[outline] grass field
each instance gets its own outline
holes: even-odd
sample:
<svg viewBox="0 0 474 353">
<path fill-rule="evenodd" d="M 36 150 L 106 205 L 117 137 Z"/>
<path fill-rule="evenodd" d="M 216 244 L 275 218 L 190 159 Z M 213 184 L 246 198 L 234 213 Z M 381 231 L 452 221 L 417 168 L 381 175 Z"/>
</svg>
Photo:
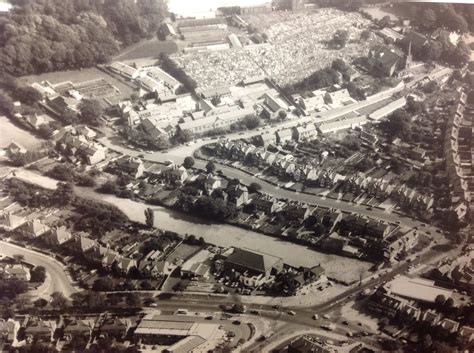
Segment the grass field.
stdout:
<svg viewBox="0 0 474 353">
<path fill-rule="evenodd" d="M 137 44 L 126 49 L 120 54 L 115 57 L 114 60 L 119 61 L 127 61 L 136 59 L 147 58 L 157 58 L 160 53 L 164 53 L 169 54 L 179 51 L 178 45 L 173 41 L 160 41 L 156 38 L 152 39 L 143 41 Z"/>
<path fill-rule="evenodd" d="M 21 129 L 14 125 L 8 118 L 4 116 L 0 116 L 0 128 L 2 132 L 0 134 L 0 148 L 6 147 L 13 141 L 18 143 L 27 149 L 33 149 L 37 148 L 41 144 L 41 140 L 36 137 L 28 131 Z"/>
</svg>

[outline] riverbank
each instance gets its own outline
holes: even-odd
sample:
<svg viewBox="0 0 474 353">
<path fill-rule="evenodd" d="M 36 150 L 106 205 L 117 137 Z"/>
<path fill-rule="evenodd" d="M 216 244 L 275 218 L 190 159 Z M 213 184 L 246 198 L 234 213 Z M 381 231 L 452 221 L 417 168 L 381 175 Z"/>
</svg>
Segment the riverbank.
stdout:
<svg viewBox="0 0 474 353">
<path fill-rule="evenodd" d="M 126 214 L 131 221 L 145 223 L 145 210 L 150 207 L 154 213 L 154 226 L 161 229 L 175 232 L 181 234 L 192 234 L 198 237 L 203 237 L 206 242 L 224 247 L 237 246 L 254 251 L 267 253 L 271 250 L 272 255 L 281 257 L 285 263 L 295 267 L 312 267 L 320 264 L 325 268 L 327 277 L 343 282 L 350 283 L 359 279 L 360 273 L 366 273 L 371 266 L 369 263 L 332 254 L 327 254 L 318 252 L 301 245 L 290 243 L 286 241 L 234 226 L 223 224 L 210 223 L 196 217 L 163 207 L 120 198 L 113 195 L 100 194 L 91 188 L 83 187 L 75 187 L 77 195 L 83 197 L 113 204 Z M 29 170 L 16 170 L 16 177 L 49 188 L 54 188 L 57 181 L 48 177 L 43 176 Z"/>
</svg>

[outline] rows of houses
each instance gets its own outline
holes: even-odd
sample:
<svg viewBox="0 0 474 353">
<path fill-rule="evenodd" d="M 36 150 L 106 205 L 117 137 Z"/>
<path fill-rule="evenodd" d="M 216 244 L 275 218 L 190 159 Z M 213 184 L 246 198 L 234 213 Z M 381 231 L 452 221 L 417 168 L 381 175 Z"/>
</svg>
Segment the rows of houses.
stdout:
<svg viewBox="0 0 474 353">
<path fill-rule="evenodd" d="M 114 249 L 108 246 L 103 245 L 96 240 L 90 238 L 88 234 L 82 232 L 76 233 L 72 232 L 64 226 L 56 227 L 49 227 L 44 220 L 48 217 L 43 214 L 41 218 L 30 217 L 16 212 L 18 205 L 8 199 L 2 199 L 2 216 L 1 228 L 7 231 L 13 231 L 31 240 L 40 240 L 46 244 L 52 249 L 61 249 L 71 254 L 83 257 L 92 264 L 125 276 L 132 271 L 137 271 L 145 277 L 162 278 L 169 274 L 173 268 L 173 264 L 169 264 L 166 260 L 166 256 L 165 252 L 143 254 L 139 251 L 140 247 L 140 243 L 133 243 L 119 249 Z"/>
<path fill-rule="evenodd" d="M 464 92 L 460 92 L 459 101 L 454 114 L 448 121 L 447 126 L 444 144 L 446 159 L 447 173 L 452 191 L 451 207 L 456 213 L 459 219 L 463 219 L 469 211 L 472 200 L 471 195 L 474 190 L 474 185 L 472 181 L 472 157 L 471 153 L 472 131 L 471 132 L 472 117 L 470 113 L 471 109 L 471 105 L 467 103 L 468 96 Z M 473 95 L 470 92 L 469 96 Z"/>
<path fill-rule="evenodd" d="M 222 140 L 217 143 L 209 147 L 217 157 L 237 161 L 263 169 L 269 168 L 274 174 L 282 177 L 291 179 L 295 181 L 329 188 L 335 185 L 336 182 L 342 178 L 342 176 L 332 171 L 326 170 L 322 168 L 309 165 L 300 165 L 294 156 L 280 152 L 270 152 L 264 147 L 257 147 L 253 144 L 249 144 L 243 141 L 232 141 Z"/>
<path fill-rule="evenodd" d="M 350 192 L 356 195 L 359 195 L 365 193 L 372 197 L 375 197 L 378 201 L 383 201 L 390 198 L 403 208 L 408 207 L 411 209 L 418 211 L 427 211 L 432 208 L 434 200 L 432 196 L 424 195 L 404 185 L 395 186 L 385 180 L 370 177 L 358 176 L 347 176 L 342 182 L 342 190 L 345 192 Z"/>
<path fill-rule="evenodd" d="M 87 317 L 83 318 L 75 317 L 61 316 L 56 319 L 36 317 L 30 315 L 20 318 L 10 319 L 2 325 L 7 329 L 8 334 L 5 338 L 4 342 L 8 344 L 26 344 L 37 342 L 47 344 L 55 343 L 57 348 L 61 347 L 65 348 L 71 345 L 78 349 L 84 349 L 86 344 L 100 337 L 121 341 L 125 339 L 130 329 L 136 327 L 136 318 L 122 318 L 105 315 L 97 317 Z M 84 345 L 83 347 L 79 347 L 73 342 L 80 340 Z"/>
<path fill-rule="evenodd" d="M 468 342 L 474 340 L 474 328 L 467 326 L 462 326 L 456 321 L 443 316 L 435 310 L 431 309 L 422 309 L 427 304 L 434 304 L 438 296 L 442 296 L 449 299 L 452 295 L 452 291 L 447 289 L 435 286 L 433 281 L 417 278 L 412 278 L 401 276 L 388 283 L 381 287 L 373 294 L 368 302 L 368 308 L 373 312 L 387 318 L 400 320 L 406 324 L 417 324 L 439 329 L 448 334 L 455 334 L 460 336 Z"/>
<path fill-rule="evenodd" d="M 470 295 L 473 295 L 474 291 L 474 252 L 471 247 L 463 254 L 455 258 L 449 258 L 441 261 L 438 265 L 432 272 L 431 276 L 439 282 L 444 283 L 448 286 L 452 286 L 466 292 Z"/>
</svg>

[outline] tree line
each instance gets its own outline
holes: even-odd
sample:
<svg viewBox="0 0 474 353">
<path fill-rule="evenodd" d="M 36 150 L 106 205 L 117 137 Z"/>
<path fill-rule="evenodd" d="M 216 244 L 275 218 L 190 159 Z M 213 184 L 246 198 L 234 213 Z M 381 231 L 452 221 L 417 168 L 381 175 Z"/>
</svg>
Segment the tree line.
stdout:
<svg viewBox="0 0 474 353">
<path fill-rule="evenodd" d="M 0 18 L 0 72 L 4 72 L 17 76 L 60 70 L 89 67 L 99 63 L 105 63 L 123 46 L 131 45 L 143 38 L 154 36 L 162 20 L 167 14 L 166 3 L 161 0 L 140 0 L 136 1 L 122 0 L 12 0 L 14 7 L 5 17 Z"/>
</svg>

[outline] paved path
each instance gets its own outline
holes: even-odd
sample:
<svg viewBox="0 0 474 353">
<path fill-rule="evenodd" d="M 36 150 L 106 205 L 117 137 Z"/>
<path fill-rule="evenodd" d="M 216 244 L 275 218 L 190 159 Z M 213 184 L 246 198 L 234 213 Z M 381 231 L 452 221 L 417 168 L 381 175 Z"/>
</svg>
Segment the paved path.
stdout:
<svg viewBox="0 0 474 353">
<path fill-rule="evenodd" d="M 62 293 L 67 297 L 79 291 L 72 285 L 71 281 L 65 271 L 64 266 L 54 259 L 48 256 L 33 250 L 27 249 L 4 241 L 0 241 L 0 254 L 7 256 L 12 256 L 16 254 L 19 254 L 24 256 L 26 262 L 30 263 L 36 266 L 43 266 L 50 278 L 45 281 L 45 285 L 38 288 L 36 292 L 32 293 L 44 297 L 49 297 L 52 293 L 57 291 Z"/>
</svg>

